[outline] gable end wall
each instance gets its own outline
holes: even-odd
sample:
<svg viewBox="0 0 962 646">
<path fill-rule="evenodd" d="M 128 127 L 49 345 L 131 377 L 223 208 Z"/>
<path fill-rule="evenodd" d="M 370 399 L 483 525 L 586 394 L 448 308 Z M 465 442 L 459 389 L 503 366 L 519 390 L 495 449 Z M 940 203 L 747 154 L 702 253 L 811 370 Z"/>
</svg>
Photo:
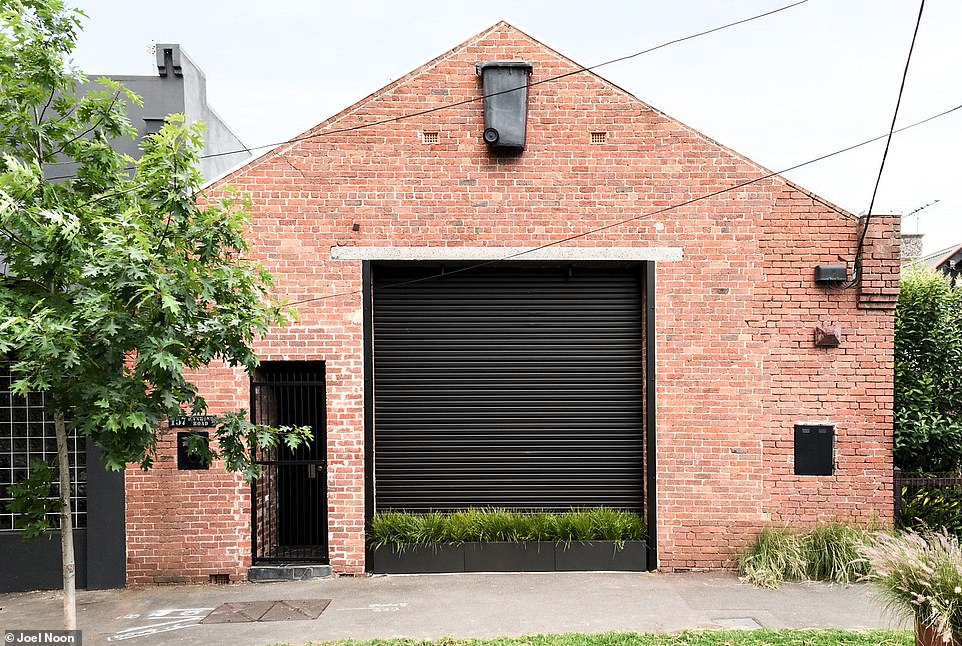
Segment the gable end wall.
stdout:
<svg viewBox="0 0 962 646">
<path fill-rule="evenodd" d="M 657 414 L 659 549 L 663 569 L 730 567 L 735 553 L 767 523 L 892 520 L 892 380 L 893 314 L 891 308 L 858 309 L 859 289 L 834 290 L 814 285 L 814 265 L 853 257 L 857 239 L 856 220 L 817 201 L 778 177 L 649 217 L 647 213 L 751 179 L 767 172 L 589 73 L 531 87 L 527 151 L 515 157 L 493 157 L 479 139 L 484 126 L 479 102 L 399 122 L 300 142 L 254 161 L 208 191 L 214 198 L 226 182 L 253 199 L 251 235 L 253 254 L 276 275 L 277 295 L 290 301 L 361 289 L 361 261 L 330 259 L 333 246 L 530 247 L 631 217 L 638 220 L 566 243 L 578 247 L 682 247 L 684 260 L 657 264 Z M 214 570 L 242 577 L 249 563 L 249 488 L 222 472 L 180 472 L 169 468 L 173 444 L 164 444 L 156 472 L 128 471 L 129 582 L 146 583 L 168 575 L 204 582 Z M 331 562 L 337 573 L 364 571 L 364 441 L 361 295 L 353 294 L 299 305 L 297 322 L 257 343 L 262 360 L 326 360 Z M 573 63 L 503 23 L 341 114 L 318 131 L 357 125 L 481 96 L 473 65 L 480 60 L 521 59 L 534 63 L 533 82 L 575 69 Z M 793 424 L 826 421 L 836 426 L 836 472 L 832 477 L 793 476 Z M 248 407 L 248 383 L 243 374 L 213 367 L 196 377 L 214 410 Z M 871 281 L 898 278 L 898 219 L 881 217 L 873 222 Z M 815 348 L 814 329 L 820 323 L 842 326 L 839 348 Z M 607 144 L 589 144 L 591 131 L 607 131 Z M 438 132 L 439 144 L 422 144 L 423 131 Z"/>
</svg>

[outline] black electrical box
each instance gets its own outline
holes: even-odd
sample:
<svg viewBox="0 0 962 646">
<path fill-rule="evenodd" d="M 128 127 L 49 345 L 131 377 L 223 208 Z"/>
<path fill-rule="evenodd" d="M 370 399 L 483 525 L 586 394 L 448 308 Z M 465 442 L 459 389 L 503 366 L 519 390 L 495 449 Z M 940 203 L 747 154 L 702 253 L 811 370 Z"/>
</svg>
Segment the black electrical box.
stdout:
<svg viewBox="0 0 962 646">
<path fill-rule="evenodd" d="M 840 264 L 824 264 L 815 266 L 815 282 L 820 283 L 837 283 L 846 281 L 848 277 L 846 265 Z"/>
<path fill-rule="evenodd" d="M 834 427 L 830 425 L 809 425 L 797 424 L 794 428 L 794 453 L 795 475 L 833 475 L 834 469 Z"/>
<path fill-rule="evenodd" d="M 526 119 L 528 103 L 528 83 L 532 68 L 532 64 L 522 61 L 491 61 L 477 63 L 476 68 L 477 73 L 481 78 L 484 97 L 484 112 L 485 128 L 482 139 L 493 149 L 512 150 L 524 150 L 526 135 Z"/>
<path fill-rule="evenodd" d="M 208 432 L 191 431 L 186 432 L 177 432 L 177 464 L 178 470 L 204 470 L 209 469 L 209 465 L 202 456 L 193 454 L 188 451 L 186 440 L 187 436 L 198 435 L 202 436 L 206 439 L 210 439 Z"/>
</svg>

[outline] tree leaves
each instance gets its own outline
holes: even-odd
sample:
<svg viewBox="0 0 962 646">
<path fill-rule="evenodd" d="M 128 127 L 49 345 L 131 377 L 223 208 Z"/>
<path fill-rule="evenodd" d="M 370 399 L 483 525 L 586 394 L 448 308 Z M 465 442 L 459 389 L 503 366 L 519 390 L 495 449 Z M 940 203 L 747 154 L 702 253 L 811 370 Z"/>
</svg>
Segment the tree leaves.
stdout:
<svg viewBox="0 0 962 646">
<path fill-rule="evenodd" d="M 260 475 L 261 469 L 252 459 L 254 453 L 268 452 L 282 444 L 294 449 L 314 440 L 309 426 L 286 426 L 274 427 L 251 424 L 246 418 L 246 410 L 215 418 L 215 438 L 209 438 L 199 434 L 190 434 L 184 438 L 188 452 L 201 458 L 208 464 L 219 458 L 223 460 L 228 469 L 240 473 L 249 482 Z M 216 447 L 212 444 L 211 439 L 216 442 Z"/>
<path fill-rule="evenodd" d="M 24 540 L 35 540 L 44 534 L 49 527 L 48 515 L 58 513 L 61 504 L 52 494 L 55 471 L 43 460 L 33 460 L 30 464 L 29 474 L 27 478 L 9 487 L 10 501 L 7 508 L 18 516 L 16 523 L 17 528 L 21 529 Z"/>
<path fill-rule="evenodd" d="M 271 276 L 247 256 L 245 200 L 230 194 L 226 200 L 198 204 L 195 196 L 202 183 L 198 156 L 203 143 L 203 126 L 172 114 L 160 131 L 145 138 L 138 161 L 112 150 L 112 140 L 136 135 L 125 109 L 141 99 L 117 82 L 106 79 L 82 92 L 79 85 L 87 80 L 69 66 L 82 15 L 57 0 L 0 0 L 0 254 L 7 271 L 0 278 L 0 352 L 12 355 L 15 392 L 44 391 L 51 411 L 70 411 L 67 424 L 101 446 L 107 467 L 118 470 L 133 462 L 149 469 L 154 461 L 162 421 L 186 412 L 205 414 L 208 407 L 186 375 L 215 361 L 250 372 L 259 364 L 251 345 L 257 336 L 288 320 L 281 304 L 270 301 Z M 252 479 L 258 473 L 248 450 L 254 446 L 298 445 L 311 439 L 309 430 L 301 428 L 254 428 L 239 411 L 223 414 L 208 452 L 221 458 L 227 468 Z"/>
</svg>

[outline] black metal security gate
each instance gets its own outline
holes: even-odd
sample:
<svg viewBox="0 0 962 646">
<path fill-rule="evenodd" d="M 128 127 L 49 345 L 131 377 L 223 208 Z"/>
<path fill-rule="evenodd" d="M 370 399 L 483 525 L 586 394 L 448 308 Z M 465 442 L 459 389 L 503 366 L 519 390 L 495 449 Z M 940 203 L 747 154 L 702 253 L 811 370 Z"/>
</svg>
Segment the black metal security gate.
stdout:
<svg viewBox="0 0 962 646">
<path fill-rule="evenodd" d="M 323 362 L 264 362 L 254 375 L 251 384 L 251 418 L 254 423 L 275 426 L 310 426 L 314 437 L 312 444 L 293 449 L 283 446 L 255 453 L 253 460 L 262 467 L 262 475 L 252 484 L 252 553 L 254 563 L 283 562 L 326 563 L 328 558 L 327 523 L 325 374 Z"/>
<path fill-rule="evenodd" d="M 373 266 L 374 492 L 375 509 L 446 510 L 484 506 L 552 509 L 603 506 L 644 510 L 645 407 L 644 274 L 640 265 L 507 263 L 437 276 L 458 266 L 414 265 L 377 264 Z"/>
</svg>

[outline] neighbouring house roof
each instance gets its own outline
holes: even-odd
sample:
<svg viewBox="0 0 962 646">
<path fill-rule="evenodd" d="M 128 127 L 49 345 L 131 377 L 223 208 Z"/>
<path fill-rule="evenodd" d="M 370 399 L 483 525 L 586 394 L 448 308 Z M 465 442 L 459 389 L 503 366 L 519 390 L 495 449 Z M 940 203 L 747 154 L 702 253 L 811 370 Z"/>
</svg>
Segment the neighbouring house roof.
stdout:
<svg viewBox="0 0 962 646">
<path fill-rule="evenodd" d="M 929 269 L 940 271 L 950 276 L 955 277 L 962 273 L 962 243 L 957 243 L 950 246 L 929 254 L 914 258 L 904 258 L 902 264 L 903 270 L 912 268 Z"/>
<path fill-rule="evenodd" d="M 919 265 L 933 269 L 942 269 L 944 264 L 946 268 L 955 269 L 955 265 L 962 259 L 962 243 L 957 243 L 951 246 L 921 257 L 916 260 Z"/>
</svg>

